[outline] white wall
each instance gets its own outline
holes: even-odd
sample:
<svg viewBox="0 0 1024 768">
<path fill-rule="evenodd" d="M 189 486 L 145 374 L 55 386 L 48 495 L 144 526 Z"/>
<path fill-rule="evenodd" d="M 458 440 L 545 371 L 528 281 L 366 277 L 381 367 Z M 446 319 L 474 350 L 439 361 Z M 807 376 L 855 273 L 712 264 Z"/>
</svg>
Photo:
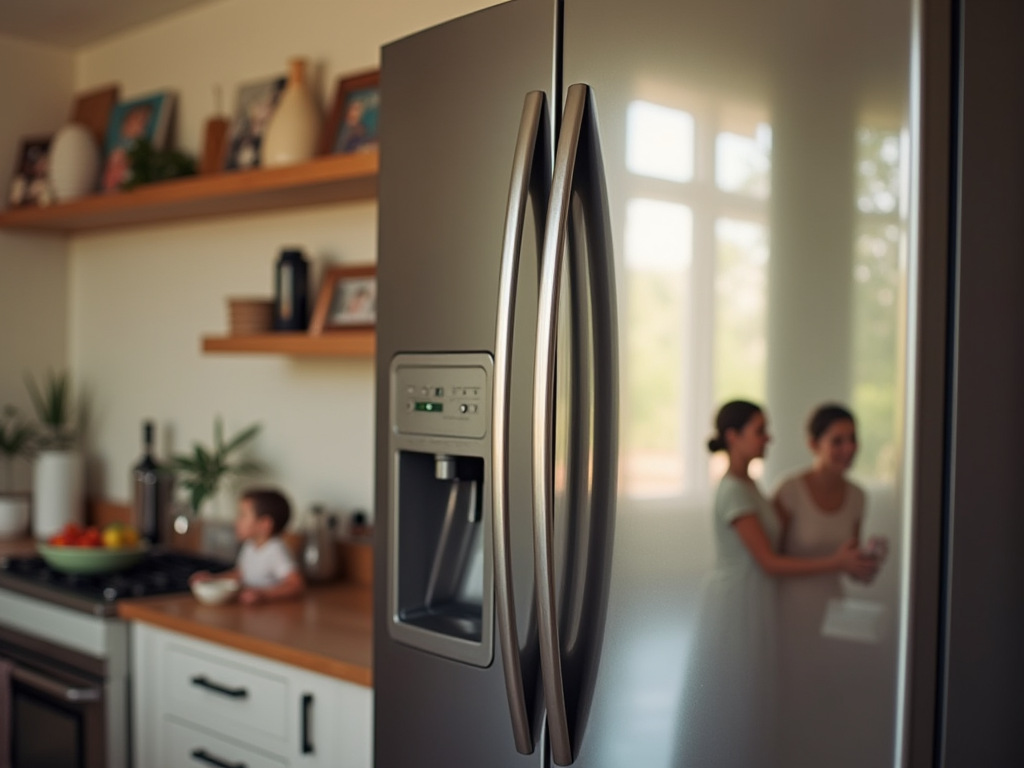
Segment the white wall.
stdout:
<svg viewBox="0 0 1024 768">
<path fill-rule="evenodd" d="M 0 232 L 0 408 L 11 403 L 27 413 L 30 407 L 24 382 L 26 372 L 43 377 L 48 369 L 61 369 L 67 365 L 67 323 L 68 271 L 67 246 L 63 239 Z M 67 119 L 72 107 L 73 59 L 71 54 L 57 49 L 0 36 L 0 89 L 4 102 L 0 115 L 0 182 L 4 200 L 23 138 L 30 136 L 52 134 Z M 17 490 L 27 490 L 28 467 L 19 461 L 15 482 Z"/>
<path fill-rule="evenodd" d="M 214 416 L 221 415 L 229 433 L 258 420 L 264 427 L 251 454 L 270 468 L 265 480 L 282 486 L 300 511 L 316 500 L 335 510 L 373 509 L 373 366 L 370 360 L 309 360 L 272 356 L 204 356 L 199 353 L 201 335 L 226 331 L 226 297 L 272 294 L 273 263 L 283 246 L 300 245 L 316 263 L 364 263 L 376 260 L 376 204 L 355 202 L 272 214 L 248 215 L 79 236 L 71 242 L 71 363 L 92 404 L 90 493 L 125 502 L 129 493 L 128 470 L 138 455 L 140 424 L 145 417 L 157 419 L 159 455 L 187 449 L 195 439 L 210 443 Z M 343 2 L 339 0 L 222 0 L 80 51 L 75 62 L 77 90 L 119 81 L 123 98 L 171 87 L 179 93 L 178 148 L 199 153 L 204 121 L 214 113 L 213 88 L 221 85 L 229 108 L 238 84 L 285 72 L 288 58 L 303 55 L 320 74 L 319 87 L 325 99 L 339 76 L 378 66 L 380 44 L 490 4 L 487 0 L 389 0 L 385 2 Z"/>
</svg>

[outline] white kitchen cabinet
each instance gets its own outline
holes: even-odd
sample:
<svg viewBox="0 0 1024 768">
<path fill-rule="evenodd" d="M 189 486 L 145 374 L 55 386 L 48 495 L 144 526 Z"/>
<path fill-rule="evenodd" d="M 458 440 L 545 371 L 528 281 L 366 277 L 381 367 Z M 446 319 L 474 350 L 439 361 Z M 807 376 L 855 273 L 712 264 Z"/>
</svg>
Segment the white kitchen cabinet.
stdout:
<svg viewBox="0 0 1024 768">
<path fill-rule="evenodd" d="M 139 622 L 132 626 L 132 670 L 134 763 L 145 768 L 209 767 L 224 765 L 311 768 L 369 768 L 372 764 L 372 689 Z"/>
</svg>

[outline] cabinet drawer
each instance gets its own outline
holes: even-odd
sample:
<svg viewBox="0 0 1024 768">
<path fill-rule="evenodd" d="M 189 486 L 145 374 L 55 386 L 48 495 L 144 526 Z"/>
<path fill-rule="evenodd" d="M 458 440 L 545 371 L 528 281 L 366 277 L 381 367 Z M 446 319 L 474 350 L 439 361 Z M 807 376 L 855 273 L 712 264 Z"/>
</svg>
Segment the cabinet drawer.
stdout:
<svg viewBox="0 0 1024 768">
<path fill-rule="evenodd" d="M 287 768 L 287 762 L 268 755 L 251 750 L 234 742 L 208 733 L 172 719 L 165 719 L 164 724 L 164 758 L 161 764 L 169 768 Z"/>
<path fill-rule="evenodd" d="M 287 736 L 289 688 L 286 678 L 210 654 L 197 652 L 187 647 L 170 645 L 166 671 L 171 711 L 192 721 L 200 721 L 220 730 L 231 724 L 230 733 L 247 734 L 254 732 L 283 739 Z"/>
</svg>

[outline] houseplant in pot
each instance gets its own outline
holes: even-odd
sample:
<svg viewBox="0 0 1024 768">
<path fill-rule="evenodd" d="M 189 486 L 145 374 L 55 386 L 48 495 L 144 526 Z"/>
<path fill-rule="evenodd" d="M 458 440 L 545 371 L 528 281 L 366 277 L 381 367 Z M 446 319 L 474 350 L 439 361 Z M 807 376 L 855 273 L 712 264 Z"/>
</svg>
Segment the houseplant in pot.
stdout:
<svg viewBox="0 0 1024 768">
<path fill-rule="evenodd" d="M 77 449 L 77 431 L 73 418 L 69 379 L 66 373 L 58 374 L 51 372 L 41 388 L 32 376 L 26 376 L 27 387 L 39 423 L 39 429 L 35 441 L 38 451 L 33 474 L 33 500 L 32 533 L 35 538 L 41 540 L 47 539 L 69 523 L 82 524 L 84 515 L 84 463 L 81 453 Z"/>
<path fill-rule="evenodd" d="M 32 443 L 35 433 L 33 427 L 22 420 L 16 408 L 7 405 L 0 416 L 0 458 L 4 464 L 0 476 L 0 538 L 12 538 L 25 534 L 29 520 L 29 495 L 25 493 L 16 493 L 14 489 L 14 463 L 19 457 L 28 459 L 32 454 Z"/>
<path fill-rule="evenodd" d="M 178 486 L 188 494 L 188 504 L 193 515 L 202 515 L 208 517 L 225 517 L 224 511 L 211 510 L 210 506 L 220 492 L 222 482 L 229 478 L 259 472 L 259 464 L 236 457 L 239 453 L 256 435 L 260 428 L 260 424 L 254 424 L 225 439 L 221 418 L 215 418 L 212 448 L 196 442 L 188 453 L 177 454 L 172 457 L 172 467 L 175 473 Z"/>
</svg>

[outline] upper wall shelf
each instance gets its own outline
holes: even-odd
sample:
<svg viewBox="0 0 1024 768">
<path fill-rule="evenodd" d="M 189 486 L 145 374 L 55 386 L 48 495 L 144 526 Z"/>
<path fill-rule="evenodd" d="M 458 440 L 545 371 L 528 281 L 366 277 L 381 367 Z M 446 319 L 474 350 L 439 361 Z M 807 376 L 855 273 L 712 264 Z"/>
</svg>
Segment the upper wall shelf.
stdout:
<svg viewBox="0 0 1024 768">
<path fill-rule="evenodd" d="M 379 162 L 378 152 L 323 156 L 298 165 L 196 176 L 149 185 L 125 192 L 97 195 L 43 208 L 14 209 L 0 213 L 0 229 L 69 233 L 83 232 L 172 221 L 372 198 L 376 197 Z"/>
</svg>

